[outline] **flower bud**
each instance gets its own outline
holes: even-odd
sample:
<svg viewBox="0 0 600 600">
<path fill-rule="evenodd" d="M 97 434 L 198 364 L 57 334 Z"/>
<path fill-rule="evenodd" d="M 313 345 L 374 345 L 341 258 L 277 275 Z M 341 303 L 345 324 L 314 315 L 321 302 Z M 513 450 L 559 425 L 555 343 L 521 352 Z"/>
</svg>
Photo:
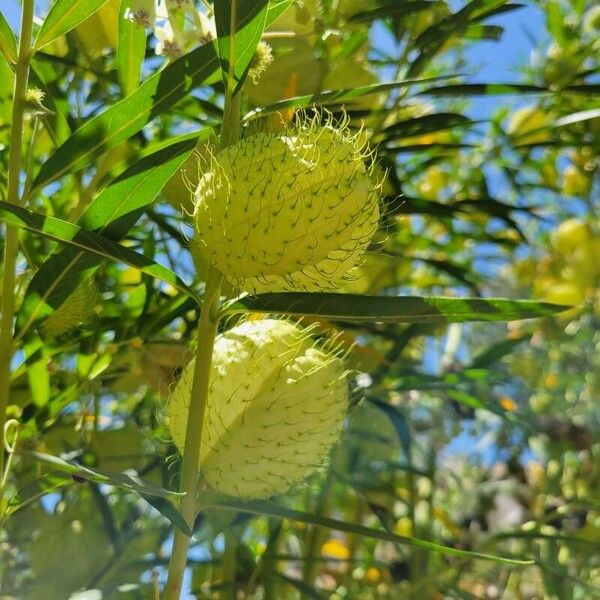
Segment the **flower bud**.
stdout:
<svg viewBox="0 0 600 600">
<path fill-rule="evenodd" d="M 38 88 L 33 87 L 26 90 L 24 106 L 27 111 L 33 115 L 38 116 L 42 116 L 52 113 L 43 104 L 45 93 Z"/>
<path fill-rule="evenodd" d="M 316 120 L 281 134 L 259 133 L 250 136 L 216 154 L 209 161 L 195 193 L 195 221 L 199 239 L 211 261 L 229 280 L 250 292 L 266 290 L 316 290 L 333 289 L 359 261 L 376 231 L 379 217 L 378 189 L 364 163 L 366 155 L 360 134 L 351 135 L 346 128 L 336 129 L 329 120 L 323 125 Z"/>
<path fill-rule="evenodd" d="M 338 438 L 348 403 L 348 390 L 343 362 L 334 349 L 316 346 L 306 330 L 288 321 L 268 319 L 259 321 L 248 321 L 231 329 L 217 338 L 214 348 L 208 399 L 203 424 L 202 446 L 200 452 L 201 470 L 208 483 L 219 492 L 238 497 L 257 498 L 285 492 L 291 485 L 303 481 L 321 464 Z M 169 428 L 174 441 L 180 452 L 184 446 L 194 367 L 193 360 L 184 370 L 168 404 Z"/>
<path fill-rule="evenodd" d="M 262 40 L 258 45 L 248 72 L 248 77 L 252 80 L 253 84 L 257 85 L 262 75 L 273 61 L 273 55 L 271 46 Z"/>
</svg>

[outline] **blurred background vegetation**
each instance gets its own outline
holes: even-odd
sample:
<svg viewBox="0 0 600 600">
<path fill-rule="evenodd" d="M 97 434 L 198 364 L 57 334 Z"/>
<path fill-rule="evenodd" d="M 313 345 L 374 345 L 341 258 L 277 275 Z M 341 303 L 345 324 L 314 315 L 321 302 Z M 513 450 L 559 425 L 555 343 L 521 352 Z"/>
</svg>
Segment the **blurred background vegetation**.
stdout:
<svg viewBox="0 0 600 600">
<path fill-rule="evenodd" d="M 510 599 L 583 599 L 600 597 L 600 175 L 600 7 L 592 0 L 473 0 L 468 3 L 442 0 L 305 0 L 294 3 L 265 32 L 274 58 L 256 83 L 245 84 L 246 112 L 290 97 L 393 81 L 418 81 L 347 100 L 321 100 L 336 115 L 343 107 L 377 153 L 380 171 L 386 171 L 381 231 L 356 280 L 345 291 L 381 295 L 415 294 L 529 297 L 577 306 L 557 317 L 505 324 L 413 325 L 326 323 L 343 331 L 356 375 L 353 407 L 339 445 L 319 473 L 278 501 L 288 507 L 465 549 L 535 560 L 529 568 L 455 557 L 270 517 L 214 510 L 200 515 L 186 580 L 187 598 Z M 194 303 L 174 289 L 119 263 L 103 263 L 27 341 L 14 362 L 9 415 L 20 421 L 19 446 L 111 471 L 134 469 L 148 481 L 176 490 L 177 455 L 163 424 L 164 398 L 185 361 L 198 316 Z M 0 535 L 0 590 L 3 598 L 58 600 L 155 598 L 156 585 L 164 580 L 172 527 L 167 519 L 131 492 L 55 472 L 52 466 L 22 458 L 13 463 Z M 124 74 L 117 36 L 128 3 L 110 0 L 74 30 L 42 49 L 33 61 L 32 81 L 46 96 L 28 112 L 25 141 L 31 173 L 83 123 L 135 90 L 138 82 Z M 73 222 L 101 188 L 127 166 L 174 136 L 210 136 L 222 118 L 222 85 L 216 81 L 196 89 L 139 132 L 37 194 L 32 208 Z M 194 178 L 195 165 L 187 163 L 126 234 L 124 244 L 170 267 L 187 281 L 198 280 L 189 245 L 189 222 L 179 207 L 190 199 L 185 180 Z M 0 196 L 4 199 L 12 88 L 9 62 L 0 56 Z M 21 235 L 22 271 L 40 266 L 53 244 L 33 235 Z M 143 80 L 169 59 L 154 52 L 161 38 L 148 29 L 144 55 L 139 56 Z M 1 12 L 11 24 L 18 22 L 18 4 L 8 2 Z"/>
</svg>

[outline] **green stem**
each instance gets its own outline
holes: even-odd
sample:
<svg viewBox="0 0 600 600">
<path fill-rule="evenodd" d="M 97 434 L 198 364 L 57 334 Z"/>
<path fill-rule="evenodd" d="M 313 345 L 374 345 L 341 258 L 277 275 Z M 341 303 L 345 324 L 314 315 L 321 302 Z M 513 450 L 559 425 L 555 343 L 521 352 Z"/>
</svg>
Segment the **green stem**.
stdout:
<svg viewBox="0 0 600 600">
<path fill-rule="evenodd" d="M 218 308 L 220 292 L 221 275 L 212 269 L 207 279 L 204 301 L 198 326 L 197 349 L 182 464 L 180 491 L 185 493 L 180 503 L 179 510 L 188 525 L 192 530 L 197 510 L 196 497 L 199 474 L 200 452 L 205 411 L 208 397 L 210 372 L 214 342 L 216 336 L 218 323 Z M 179 600 L 180 596 L 183 576 L 186 566 L 190 537 L 177 528 L 174 534 L 173 546 L 165 591 L 165 600 Z"/>
<path fill-rule="evenodd" d="M 276 522 L 270 519 L 268 523 L 269 529 L 269 540 L 261 561 L 260 567 L 262 571 L 263 589 L 263 600 L 277 600 L 280 596 L 277 576 L 278 566 L 278 562 L 276 558 L 283 532 L 283 527 L 281 522 Z M 248 598 L 253 588 L 249 586 L 248 591 Z"/>
<path fill-rule="evenodd" d="M 329 534 L 329 530 L 312 525 L 307 534 L 307 538 L 305 546 L 303 581 L 307 585 L 312 586 L 317 574 L 319 563 L 317 559 L 321 556 L 321 548 L 326 539 Z M 318 498 L 315 515 L 322 516 L 327 515 L 332 500 L 333 470 L 329 469 Z M 302 598 L 309 598 L 306 594 Z"/>
<path fill-rule="evenodd" d="M 241 94 L 239 93 L 232 96 L 229 101 L 226 101 L 225 108 L 224 120 L 221 131 L 220 144 L 221 149 L 237 142 L 240 135 L 240 120 Z"/>
<path fill-rule="evenodd" d="M 209 381 L 213 350 L 219 319 L 219 304 L 222 276 L 217 270 L 211 267 L 207 279 L 203 306 L 198 328 L 197 351 L 182 463 L 180 490 L 185 493 L 180 503 L 180 512 L 191 530 L 197 513 L 196 494 L 200 471 L 200 453 L 204 416 L 208 397 Z M 233 75 L 234 55 L 234 36 L 236 21 L 236 1 L 232 0 L 230 40 L 230 65 L 229 79 L 225 96 L 224 114 L 220 139 L 220 147 L 224 148 L 238 140 L 240 129 L 240 93 L 234 95 Z M 176 528 L 165 591 L 164 600 L 179 600 L 191 537 Z"/>
<path fill-rule="evenodd" d="M 219 596 L 221 600 L 233 600 L 237 597 L 236 578 L 236 562 L 237 542 L 234 531 L 230 530 L 225 533 L 225 541 L 224 552 L 222 558 L 222 580 L 224 587 Z"/>
<path fill-rule="evenodd" d="M 10 143 L 8 165 L 7 201 L 13 204 L 19 204 L 19 185 L 21 169 L 24 111 L 31 56 L 32 31 L 34 11 L 34 0 L 23 0 L 19 48 L 15 71 Z M 15 309 L 15 296 L 16 266 L 18 247 L 18 232 L 16 228 L 7 225 L 3 261 L 3 282 L 0 309 L 1 313 L 0 322 L 0 477 L 2 476 L 4 461 L 4 427 L 10 392 L 10 367 L 14 349 L 13 336 L 13 324 Z"/>
</svg>

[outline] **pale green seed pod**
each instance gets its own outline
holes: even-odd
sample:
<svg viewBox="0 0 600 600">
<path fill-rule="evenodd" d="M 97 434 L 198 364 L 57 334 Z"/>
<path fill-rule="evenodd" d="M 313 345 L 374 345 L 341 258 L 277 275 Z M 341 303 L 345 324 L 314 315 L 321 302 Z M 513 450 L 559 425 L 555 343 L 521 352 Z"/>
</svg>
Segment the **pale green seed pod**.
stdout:
<svg viewBox="0 0 600 600">
<path fill-rule="evenodd" d="M 209 396 L 205 413 L 200 457 L 202 473 L 210 485 L 221 493 L 244 498 L 261 498 L 285 492 L 289 487 L 307 478 L 324 460 L 340 434 L 348 403 L 348 389 L 343 361 L 334 349 L 316 346 L 306 329 L 285 320 L 266 319 L 259 321 L 248 321 L 231 329 L 218 337 L 214 347 Z M 185 369 L 170 399 L 167 409 L 169 428 L 175 444 L 182 452 L 184 445 L 194 366 L 194 360 Z"/>
<path fill-rule="evenodd" d="M 252 135 L 214 155 L 209 161 L 196 190 L 194 215 L 199 241 L 213 265 L 231 281 L 247 291 L 332 290 L 359 262 L 377 229 L 379 217 L 378 188 L 365 165 L 365 147 L 360 134 L 350 134 L 346 128 L 337 129 L 328 121 L 323 124 L 314 119 L 307 124 L 280 134 L 259 133 Z"/>
</svg>

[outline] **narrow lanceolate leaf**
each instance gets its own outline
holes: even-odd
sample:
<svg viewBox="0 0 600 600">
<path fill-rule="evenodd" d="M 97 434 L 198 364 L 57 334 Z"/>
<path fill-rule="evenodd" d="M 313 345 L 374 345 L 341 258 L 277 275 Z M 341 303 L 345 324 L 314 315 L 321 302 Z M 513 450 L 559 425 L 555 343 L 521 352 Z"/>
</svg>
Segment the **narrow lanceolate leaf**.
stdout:
<svg viewBox="0 0 600 600">
<path fill-rule="evenodd" d="M 6 20 L 2 12 L 0 12 L 0 50 L 9 63 L 15 63 L 17 59 L 17 46 L 14 34 L 10 26 Z"/>
<path fill-rule="evenodd" d="M 259 312 L 273 314 L 290 314 L 322 317 L 327 319 L 360 322 L 428 323 L 440 323 L 478 321 L 507 321 L 545 316 L 559 312 L 567 307 L 547 303 L 525 300 L 431 297 L 419 297 L 405 296 L 397 297 L 326 293 L 270 293 L 253 296 L 244 296 L 226 305 L 223 310 L 224 315 L 245 312 Z"/>
<path fill-rule="evenodd" d="M 571 125 L 577 123 L 591 120 L 600 119 L 600 108 L 596 108 L 570 114 L 563 117 L 559 118 L 553 123 L 549 127 L 557 128 Z"/>
<path fill-rule="evenodd" d="M 165 498 L 175 496 L 181 496 L 181 493 L 168 490 L 140 478 L 135 471 L 114 472 L 83 466 L 74 461 L 66 460 L 56 456 L 34 451 L 20 451 L 19 455 L 50 465 L 53 469 L 84 480 L 103 484 L 107 484 L 140 494 Z"/>
<path fill-rule="evenodd" d="M 415 45 L 420 51 L 419 55 L 413 60 L 408 70 L 408 76 L 414 76 L 419 74 L 433 57 L 441 50 L 448 39 L 455 35 L 463 34 L 469 27 L 470 18 L 479 10 L 490 4 L 489 0 L 472 0 L 461 9 L 427 28 L 415 41 Z M 495 1 L 494 4 L 498 4 L 505 3 Z"/>
<path fill-rule="evenodd" d="M 169 284 L 188 296 L 200 302 L 198 295 L 175 274 L 169 269 L 145 256 L 95 232 L 85 230 L 75 224 L 28 210 L 0 200 L 0 220 L 13 226 L 18 227 L 69 247 L 77 251 L 88 253 L 103 260 L 111 260 L 123 263 L 151 277 Z M 86 265 L 97 261 L 92 259 L 87 261 L 82 258 Z"/>
<path fill-rule="evenodd" d="M 540 86 L 524 84 L 502 83 L 464 83 L 442 86 L 436 86 L 422 91 L 417 95 L 444 96 L 456 96 L 460 97 L 467 96 L 506 95 L 519 94 L 546 94 L 552 92 L 548 88 Z M 600 85 L 596 84 L 588 84 L 586 85 L 573 85 L 560 89 L 562 93 L 569 92 L 594 95 L 600 92 Z"/>
<path fill-rule="evenodd" d="M 130 19 L 125 18 L 125 13 L 131 2 L 122 1 L 119 15 L 117 41 L 117 69 L 120 83 L 125 98 L 136 90 L 141 79 L 142 65 L 145 56 L 146 44 L 146 33 L 144 28 L 137 25 Z"/>
<path fill-rule="evenodd" d="M 56 0 L 52 5 L 49 12 L 40 29 L 36 40 L 34 44 L 34 51 L 37 51 L 74 28 L 102 7 L 109 0 Z"/>
<path fill-rule="evenodd" d="M 429 0 L 413 0 L 384 6 L 369 10 L 359 12 L 352 15 L 347 21 L 354 23 L 369 22 L 378 19 L 390 17 L 407 15 L 412 14 L 429 9 L 435 6 L 436 2 Z"/>
<path fill-rule="evenodd" d="M 272 24 L 279 16 L 285 12 L 289 6 L 293 4 L 294 0 L 270 0 L 266 20 L 266 27 Z"/>
<path fill-rule="evenodd" d="M 493 40 L 499 40 L 504 30 L 501 26 L 485 25 L 474 23 L 469 25 L 463 34 L 464 39 L 478 40 L 482 39 Z"/>
<path fill-rule="evenodd" d="M 188 536 L 192 537 L 193 533 L 181 514 L 175 507 L 169 499 L 155 495 L 138 492 L 139 495 L 171 522 L 171 524 L 179 529 Z"/>
<path fill-rule="evenodd" d="M 88 166 L 90 161 L 122 141 L 128 139 L 159 115 L 169 109 L 193 89 L 206 83 L 218 70 L 218 58 L 213 44 L 206 44 L 171 63 L 164 69 L 147 79 L 138 89 L 125 99 L 113 105 L 77 129 L 71 137 L 55 151 L 43 165 L 35 178 L 32 193 L 58 178 Z"/>
<path fill-rule="evenodd" d="M 431 551 L 464 558 L 486 560 L 500 563 L 525 566 L 533 564 L 532 560 L 521 560 L 456 549 L 418 538 L 401 536 L 382 530 L 378 530 L 339 520 L 292 509 L 266 501 L 242 501 L 229 499 L 216 502 L 213 507 L 265 516 L 279 518 L 345 532 L 373 539 L 383 540 L 402 545 L 418 547 Z"/>
<path fill-rule="evenodd" d="M 410 461 L 411 453 L 411 436 L 409 427 L 405 416 L 400 407 L 393 406 L 375 398 L 369 398 L 369 401 L 382 411 L 388 418 L 393 426 L 396 433 L 400 441 L 405 455 Z"/>
<path fill-rule="evenodd" d="M 339 105 L 354 99 L 371 94 L 387 92 L 394 89 L 433 82 L 449 78 L 451 76 L 442 76 L 438 77 L 405 80 L 385 83 L 373 84 L 338 90 L 331 90 L 312 95 L 297 96 L 268 105 L 262 108 L 255 109 L 247 113 L 244 117 L 245 121 L 268 114 L 293 108 L 299 108 L 314 105 Z"/>
<path fill-rule="evenodd" d="M 214 4 L 215 18 L 218 40 L 218 50 L 224 84 L 236 92 L 242 84 L 266 25 L 269 0 L 222 0 Z"/>
<path fill-rule="evenodd" d="M 422 135 L 433 132 L 445 130 L 461 126 L 469 126 L 475 122 L 463 115 L 455 113 L 440 112 L 399 121 L 387 127 L 383 130 L 383 134 L 387 141 L 389 141 L 400 138 Z"/>
<path fill-rule="evenodd" d="M 302 593 L 303 597 L 309 600 L 324 600 L 328 597 L 322 594 L 314 587 L 301 580 L 293 578 L 281 572 L 274 571 L 274 574 L 282 580 L 295 588 Z"/>
<path fill-rule="evenodd" d="M 124 237 L 146 208 L 160 192 L 164 184 L 176 171 L 191 153 L 195 145 L 195 140 L 186 140 L 172 145 L 142 159 L 124 172 L 97 196 L 82 214 L 77 223 L 80 228 L 117 242 Z M 81 249 L 69 247 L 60 250 L 50 256 L 35 274 L 28 287 L 17 320 L 17 328 L 22 331 L 27 330 L 34 322 L 51 314 L 86 279 L 95 271 L 103 259 L 89 252 L 89 248 Z M 153 277 L 167 277 L 174 281 L 173 274 L 158 265 L 143 265 L 144 258 L 137 259 L 137 267 L 150 268 Z M 122 247 L 117 244 L 111 247 L 113 253 Z M 117 260 L 123 260 L 121 251 Z M 74 241 L 82 239 L 80 233 Z M 109 246 L 104 241 L 104 250 Z M 181 284 L 177 281 L 177 287 L 181 288 Z M 132 263 L 130 255 L 127 260 Z"/>
<path fill-rule="evenodd" d="M 493 364 L 509 354 L 519 345 L 525 341 L 530 339 L 531 335 L 529 334 L 524 334 L 517 337 L 503 340 L 493 344 L 474 356 L 469 367 L 476 369 L 485 368 Z"/>
<path fill-rule="evenodd" d="M 492 2 L 489 7 L 477 12 L 471 20 L 472 22 L 476 22 L 495 16 L 518 10 L 527 6 L 524 4 L 514 3 L 506 4 L 501 0 L 498 2 Z"/>
</svg>

